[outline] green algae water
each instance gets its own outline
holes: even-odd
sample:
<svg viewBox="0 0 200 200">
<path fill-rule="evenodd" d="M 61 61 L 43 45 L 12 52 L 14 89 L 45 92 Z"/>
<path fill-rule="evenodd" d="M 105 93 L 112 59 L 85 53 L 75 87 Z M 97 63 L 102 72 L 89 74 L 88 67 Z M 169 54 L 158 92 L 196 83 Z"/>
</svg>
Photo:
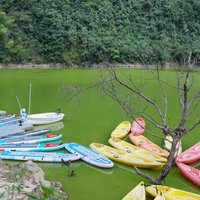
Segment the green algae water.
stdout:
<svg viewBox="0 0 200 200">
<path fill-rule="evenodd" d="M 102 70 L 98 69 L 33 69 L 31 70 L 0 70 L 0 110 L 5 110 L 10 113 L 14 113 L 19 114 L 19 107 L 16 99 L 16 95 L 18 96 L 22 105 L 28 111 L 29 84 L 32 83 L 31 113 L 37 113 L 54 111 L 60 107 L 65 116 L 64 121 L 57 124 L 52 125 L 54 132 L 63 134 L 62 143 L 70 141 L 80 143 L 87 146 L 93 142 L 108 144 L 108 140 L 113 129 L 121 122 L 126 120 L 130 120 L 118 104 L 103 93 L 102 89 L 92 88 L 81 92 L 81 88 L 89 87 L 97 83 L 101 78 Z M 151 183 L 137 175 L 132 167 L 118 163 L 111 169 L 103 169 L 95 167 L 81 161 L 74 161 L 69 167 L 60 163 L 39 163 L 45 173 L 46 179 L 53 181 L 59 181 L 63 184 L 63 189 L 68 195 L 70 200 L 120 200 L 142 180 L 147 185 Z M 188 181 L 182 176 L 176 167 L 174 167 L 164 182 L 165 185 L 196 193 L 200 193 L 199 188 Z M 176 92 L 173 88 L 169 88 L 168 95 L 169 106 L 168 121 L 175 126 L 178 119 L 180 110 L 175 102 Z M 183 145 L 183 149 L 186 149 L 200 140 L 200 128 L 198 128 L 184 137 L 182 141 Z M 147 84 L 143 88 L 147 94 L 159 97 L 160 92 L 150 79 L 146 79 Z M 136 80 L 145 79 L 144 70 L 130 69 L 127 71 L 135 76 Z M 172 83 L 176 78 L 175 73 L 163 71 L 161 75 L 167 78 L 172 77 Z M 142 171 L 155 176 L 159 173 L 154 170 L 142 170 Z M 162 144 L 161 140 L 147 136 L 161 146 Z M 70 100 L 70 99 L 78 90 L 79 94 Z M 75 175 L 70 177 L 69 174 L 73 170 Z M 147 123 L 148 128 L 157 131 Z M 199 162 L 194 166 L 199 169 Z M 120 69 L 123 74 L 126 70 Z M 198 81 L 200 80 L 200 76 L 198 76 Z M 60 127 L 61 129 L 56 131 Z"/>
</svg>

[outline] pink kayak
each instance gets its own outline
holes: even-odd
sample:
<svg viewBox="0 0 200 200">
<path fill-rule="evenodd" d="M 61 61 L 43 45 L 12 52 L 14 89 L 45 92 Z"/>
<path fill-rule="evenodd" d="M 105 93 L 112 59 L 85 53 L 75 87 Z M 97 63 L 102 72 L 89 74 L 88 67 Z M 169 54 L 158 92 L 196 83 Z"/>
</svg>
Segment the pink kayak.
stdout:
<svg viewBox="0 0 200 200">
<path fill-rule="evenodd" d="M 131 131 L 133 135 L 140 135 L 144 133 L 145 131 L 145 121 L 141 118 L 136 118 L 133 122 L 131 126 Z"/>
<path fill-rule="evenodd" d="M 193 183 L 200 187 L 200 170 L 197 169 L 193 167 L 187 165 L 183 163 L 176 162 L 176 166 L 177 165 L 179 169 L 185 177 Z"/>
<path fill-rule="evenodd" d="M 192 163 L 196 161 L 200 160 L 200 142 L 198 142 L 198 143 L 194 145 L 182 153 L 178 156 L 176 161 L 179 162 L 189 164 L 187 163 Z"/>
<path fill-rule="evenodd" d="M 168 152 L 152 142 L 148 139 L 142 135 L 136 136 L 135 137 L 132 133 L 128 135 L 130 136 L 129 137 L 132 143 L 137 146 L 141 148 L 151 152 L 160 156 L 167 157 L 168 157 L 169 153 L 170 152 Z"/>
</svg>

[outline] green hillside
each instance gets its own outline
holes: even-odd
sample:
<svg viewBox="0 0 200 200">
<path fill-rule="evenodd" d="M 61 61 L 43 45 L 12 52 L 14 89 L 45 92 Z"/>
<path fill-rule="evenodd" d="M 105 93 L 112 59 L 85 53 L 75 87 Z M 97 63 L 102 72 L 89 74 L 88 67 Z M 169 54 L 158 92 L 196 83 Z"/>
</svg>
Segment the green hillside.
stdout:
<svg viewBox="0 0 200 200">
<path fill-rule="evenodd" d="M 141 62 L 141 58 L 147 63 L 163 63 L 170 62 L 173 57 L 175 62 L 180 62 L 190 51 L 199 61 L 200 57 L 200 1 L 196 0 L 181 1 L 177 0 L 120 0 L 53 0 L 20 0 L 16 1 L 10 0 L 0 0 L 0 11 L 5 13 L 0 15 L 0 63 L 25 63 L 29 62 L 38 63 L 65 63 L 66 65 L 77 64 L 81 65 L 86 64 L 106 62 L 113 63 L 136 63 Z"/>
</svg>

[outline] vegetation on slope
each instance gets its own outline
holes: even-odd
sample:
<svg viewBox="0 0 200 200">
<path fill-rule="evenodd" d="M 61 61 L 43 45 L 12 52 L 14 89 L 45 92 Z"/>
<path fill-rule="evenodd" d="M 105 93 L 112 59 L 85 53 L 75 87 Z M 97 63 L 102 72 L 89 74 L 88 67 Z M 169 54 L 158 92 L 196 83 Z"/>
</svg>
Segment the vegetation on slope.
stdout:
<svg viewBox="0 0 200 200">
<path fill-rule="evenodd" d="M 44 0 L 40 1 L 34 0 L 21 0 L 17 1 L 9 0 L 0 0 L 0 10 L 5 13 L 4 18 L 12 19 L 12 23 L 7 24 L 6 38 L 10 40 L 9 45 L 5 45 L 5 43 L 0 43 L 0 62 L 9 63 L 9 62 L 20 63 L 34 62 L 35 63 L 45 63 L 56 62 L 68 64 L 75 63 L 75 64 L 109 62 L 132 63 L 141 62 L 140 57 L 147 63 L 162 63 L 169 62 L 172 57 L 179 62 L 182 57 L 190 52 L 199 60 L 200 58 L 200 14 L 200 1 L 196 0 L 181 1 L 181 0 L 117 0 L 59 0 L 55 1 L 51 0 Z M 0 14 L 0 32 L 3 23 Z"/>
</svg>

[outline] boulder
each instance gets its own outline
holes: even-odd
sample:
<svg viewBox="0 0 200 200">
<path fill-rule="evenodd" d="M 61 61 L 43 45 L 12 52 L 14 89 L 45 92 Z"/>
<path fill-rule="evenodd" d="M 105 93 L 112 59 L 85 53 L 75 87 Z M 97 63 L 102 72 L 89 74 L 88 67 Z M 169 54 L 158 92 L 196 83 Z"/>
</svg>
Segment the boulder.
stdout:
<svg viewBox="0 0 200 200">
<path fill-rule="evenodd" d="M 52 182 L 45 180 L 43 170 L 35 163 L 31 161 L 16 164 L 16 163 L 12 164 L 8 164 L 0 159 L 0 166 L 1 170 L 0 179 L 0 199 L 4 200 L 11 199 L 19 200 L 38 199 L 43 199 L 48 200 L 52 199 L 57 200 L 67 200 L 67 196 L 62 190 L 62 184 L 58 182 Z"/>
</svg>

